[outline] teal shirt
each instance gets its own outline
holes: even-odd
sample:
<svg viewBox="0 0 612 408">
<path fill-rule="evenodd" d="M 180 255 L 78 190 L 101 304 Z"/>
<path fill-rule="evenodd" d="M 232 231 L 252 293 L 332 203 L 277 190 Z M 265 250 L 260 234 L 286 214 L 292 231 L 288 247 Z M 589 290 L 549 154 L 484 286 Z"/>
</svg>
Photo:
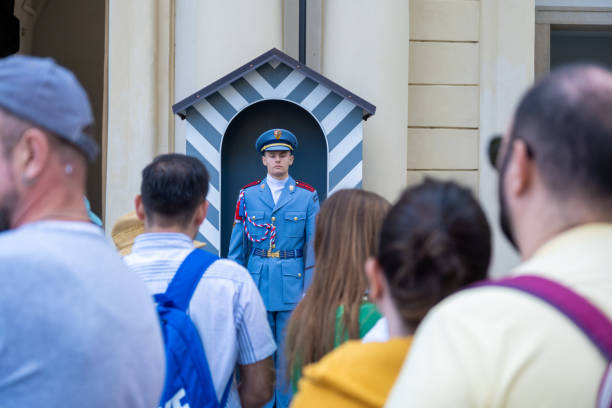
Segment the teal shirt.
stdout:
<svg viewBox="0 0 612 408">
<path fill-rule="evenodd" d="M 367 332 L 371 329 L 382 316 L 374 304 L 370 302 L 363 302 L 360 307 L 359 314 L 359 338 L 363 338 Z M 344 310 L 343 304 L 338 307 L 336 317 L 336 328 L 335 332 L 334 349 L 349 339 L 348 330 L 344 330 L 342 327 L 342 321 Z"/>
<path fill-rule="evenodd" d="M 359 314 L 359 338 L 363 338 L 367 332 L 371 329 L 382 316 L 374 304 L 370 302 L 363 302 L 360 307 Z M 349 339 L 348 331 L 342 330 L 342 319 L 344 311 L 343 305 L 338 307 L 336 315 L 336 323 L 334 344 L 334 348 L 336 348 Z M 295 369 L 291 380 L 291 384 L 293 392 L 297 392 L 297 385 L 302 373 L 301 365 Z M 344 331 L 344 337 L 342 334 Z"/>
</svg>

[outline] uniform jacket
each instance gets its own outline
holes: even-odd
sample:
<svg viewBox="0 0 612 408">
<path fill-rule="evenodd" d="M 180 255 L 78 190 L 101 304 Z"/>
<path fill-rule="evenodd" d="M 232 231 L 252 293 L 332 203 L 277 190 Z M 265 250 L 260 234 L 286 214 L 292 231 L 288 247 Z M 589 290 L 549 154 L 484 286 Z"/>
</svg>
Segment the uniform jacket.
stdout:
<svg viewBox="0 0 612 408">
<path fill-rule="evenodd" d="M 243 200 L 238 200 L 235 216 L 235 223 L 231 234 L 228 257 L 245 266 L 258 287 L 268 311 L 280 311 L 293 310 L 302 297 L 306 288 L 304 283 L 310 281 L 311 264 L 305 271 L 304 259 L 314 259 L 306 254 L 311 251 L 315 226 L 315 217 L 319 210 L 318 196 L 315 189 L 306 184 L 289 177 L 276 205 L 265 179 L 249 184 L 242 189 L 244 195 Z M 302 257 L 285 259 L 260 257 L 252 254 L 255 248 L 274 251 L 288 251 L 301 249 L 305 252 Z M 270 233 L 262 242 L 256 243 L 250 240 L 244 230 L 245 222 L 252 239 L 259 239 L 263 237 L 267 229 L 255 226 L 245 219 L 245 205 L 248 216 L 257 224 L 273 224 L 276 228 L 275 248 L 270 249 Z"/>
</svg>

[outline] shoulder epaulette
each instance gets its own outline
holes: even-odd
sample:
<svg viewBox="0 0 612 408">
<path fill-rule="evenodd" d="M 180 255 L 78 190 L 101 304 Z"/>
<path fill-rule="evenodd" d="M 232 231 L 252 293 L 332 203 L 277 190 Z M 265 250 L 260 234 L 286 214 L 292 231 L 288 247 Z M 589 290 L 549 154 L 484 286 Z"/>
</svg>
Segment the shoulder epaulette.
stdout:
<svg viewBox="0 0 612 408">
<path fill-rule="evenodd" d="M 255 186 L 260 184 L 262 180 L 260 179 L 255 181 L 254 181 L 244 186 L 243 186 L 241 190 L 244 190 L 250 187 Z"/>
<path fill-rule="evenodd" d="M 296 186 L 307 190 L 311 192 L 315 192 L 315 188 L 304 182 L 300 181 L 296 181 Z"/>
</svg>

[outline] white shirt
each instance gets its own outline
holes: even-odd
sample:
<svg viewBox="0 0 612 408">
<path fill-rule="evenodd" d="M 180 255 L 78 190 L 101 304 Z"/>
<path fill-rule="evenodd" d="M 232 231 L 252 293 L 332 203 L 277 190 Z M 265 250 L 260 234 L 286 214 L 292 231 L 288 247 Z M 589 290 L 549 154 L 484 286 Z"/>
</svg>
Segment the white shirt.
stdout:
<svg viewBox="0 0 612 408">
<path fill-rule="evenodd" d="M 272 355 L 277 348 L 270 329 L 265 308 L 256 286 L 245 268 L 230 260 L 220 259 L 209 267 L 195 290 L 189 306 L 189 312 L 202 340 L 217 395 L 220 400 L 236 364 L 245 365 L 260 361 Z M 138 236 L 135 240 L 132 253 L 124 257 L 125 261 L 146 284 L 152 294 L 163 293 L 184 259 L 194 248 L 192 240 L 184 234 L 176 233 L 146 233 Z M 227 402 L 228 407 L 241 407 L 235 381 L 234 383 Z"/>
<path fill-rule="evenodd" d="M 278 180 L 274 178 L 267 174 L 266 181 L 272 194 L 273 199 L 275 204 L 276 205 L 285 186 L 287 182 L 288 177 L 283 180 Z"/>
<path fill-rule="evenodd" d="M 485 287 L 464 290 L 446 299 L 433 309 L 418 328 L 413 345 L 387 403 L 389 407 L 594 407 L 599 385 L 606 366 L 604 358 L 596 347 L 576 325 L 554 307 L 536 297 L 514 289 L 498 287 Z M 559 235 L 541 247 L 532 258 L 518 267 L 513 274 L 532 274 L 555 280 L 584 297 L 612 320 L 612 224 L 591 224 L 574 228 Z"/>
<path fill-rule="evenodd" d="M 365 335 L 362 339 L 362 343 L 377 342 L 387 342 L 390 338 L 387 320 L 386 317 L 381 317 L 376 323 Z"/>
</svg>

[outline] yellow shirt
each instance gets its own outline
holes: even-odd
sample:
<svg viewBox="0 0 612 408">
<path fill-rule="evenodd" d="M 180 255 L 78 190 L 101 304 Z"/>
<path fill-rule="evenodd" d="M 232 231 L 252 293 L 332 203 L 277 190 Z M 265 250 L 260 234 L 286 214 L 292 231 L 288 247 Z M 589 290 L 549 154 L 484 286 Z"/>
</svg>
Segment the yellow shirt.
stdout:
<svg viewBox="0 0 612 408">
<path fill-rule="evenodd" d="M 465 290 L 448 298 L 433 309 L 417 330 L 414 344 L 389 397 L 386 407 L 594 407 L 598 390 L 606 365 L 604 358 L 588 338 L 564 315 L 548 304 L 532 296 L 513 289 L 496 287 Z M 518 267 L 512 275 L 531 274 L 550 278 L 570 288 L 590 301 L 612 320 L 612 224 L 589 224 L 572 229 L 557 236 L 541 247 L 532 258 Z"/>
<path fill-rule="evenodd" d="M 401 367 L 403 361 L 412 341 L 411 337 L 405 338 L 395 338 L 383 343 L 362 343 L 358 341 L 348 341 L 327 355 L 318 362 L 304 368 L 303 375 L 298 385 L 298 393 L 293 397 L 292 408 L 311 407 L 321 408 L 332 407 L 382 407 Z"/>
</svg>

